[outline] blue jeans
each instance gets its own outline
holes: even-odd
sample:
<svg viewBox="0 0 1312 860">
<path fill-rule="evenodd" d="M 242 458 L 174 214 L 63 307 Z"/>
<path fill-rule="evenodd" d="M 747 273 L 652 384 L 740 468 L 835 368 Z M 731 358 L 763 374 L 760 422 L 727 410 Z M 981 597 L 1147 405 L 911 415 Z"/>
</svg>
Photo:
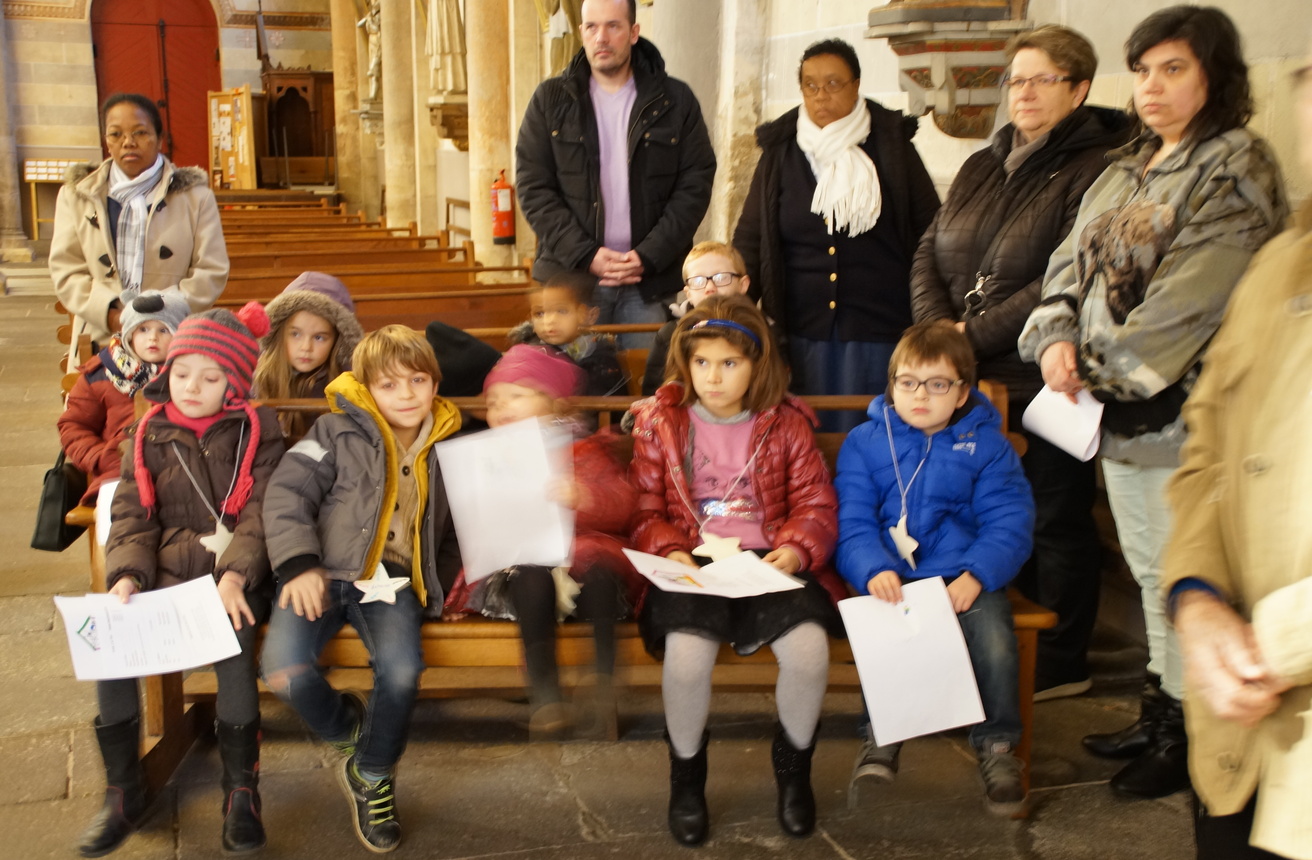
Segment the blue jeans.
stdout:
<svg viewBox="0 0 1312 860">
<path fill-rule="evenodd" d="M 1004 741 L 1014 748 L 1020 741 L 1022 733 L 1019 703 L 1019 683 L 1018 648 L 1014 630 L 1011 608 L 1005 590 L 981 593 L 969 609 L 958 617 L 974 670 L 986 720 L 971 727 L 968 738 L 975 750 L 986 750 L 993 742 Z"/>
<path fill-rule="evenodd" d="M 597 286 L 593 294 L 593 304 L 599 308 L 598 324 L 626 324 L 649 323 L 662 324 L 670 318 L 665 303 L 660 301 L 648 303 L 642 298 L 637 285 L 616 287 Z M 617 337 L 619 349 L 650 349 L 656 338 L 654 332 L 622 334 Z"/>
<path fill-rule="evenodd" d="M 323 615 L 313 622 L 275 604 L 262 651 L 262 675 L 278 697 L 295 709 L 318 736 L 331 743 L 348 740 L 352 730 L 350 710 L 324 677 L 317 660 L 324 646 L 347 622 L 355 628 L 368 651 L 375 674 L 374 685 L 356 746 L 356 767 L 366 774 L 389 774 L 405 749 L 411 715 L 424 665 L 420 644 L 422 608 L 412 588 L 404 588 L 395 595 L 395 605 L 382 602 L 360 603 L 363 593 L 350 582 L 329 580 Z"/>
</svg>

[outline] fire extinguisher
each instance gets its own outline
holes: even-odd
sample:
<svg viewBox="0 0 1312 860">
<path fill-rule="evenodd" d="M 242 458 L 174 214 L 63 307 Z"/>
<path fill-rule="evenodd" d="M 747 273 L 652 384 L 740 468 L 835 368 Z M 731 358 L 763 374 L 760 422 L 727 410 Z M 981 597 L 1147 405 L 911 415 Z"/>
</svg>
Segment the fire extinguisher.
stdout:
<svg viewBox="0 0 1312 860">
<path fill-rule="evenodd" d="M 505 169 L 499 172 L 499 178 L 491 184 L 491 207 L 493 243 L 497 245 L 515 245 L 515 226 L 514 193 L 512 186 L 505 180 Z"/>
</svg>

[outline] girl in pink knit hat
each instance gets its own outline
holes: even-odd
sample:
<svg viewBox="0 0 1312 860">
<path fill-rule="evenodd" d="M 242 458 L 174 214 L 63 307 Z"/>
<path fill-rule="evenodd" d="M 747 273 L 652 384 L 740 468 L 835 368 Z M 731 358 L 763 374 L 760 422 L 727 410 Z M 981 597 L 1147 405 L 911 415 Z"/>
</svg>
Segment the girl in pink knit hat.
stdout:
<svg viewBox="0 0 1312 860">
<path fill-rule="evenodd" d="M 611 678 L 614 670 L 614 621 L 627 616 L 643 592 L 643 580 L 621 552 L 637 497 L 612 449 L 617 437 L 605 432 L 590 435 L 571 410 L 568 398 L 581 392 L 585 373 L 567 357 L 548 346 L 520 344 L 512 347 L 489 373 L 484 384 L 488 423 L 493 428 L 528 419 L 563 423 L 575 431 L 572 480 L 563 481 L 551 491 L 553 500 L 574 510 L 576 531 L 572 564 L 567 574 L 544 565 L 520 565 L 493 574 L 466 590 L 458 583 L 447 605 L 448 611 L 479 611 L 490 616 L 518 620 L 523 641 L 530 696 L 530 730 L 534 737 L 554 737 L 572 728 L 584 736 L 615 738 L 617 731 Z M 563 700 L 555 657 L 557 616 L 584 618 L 593 624 L 596 657 L 595 676 L 580 686 L 574 707 Z"/>
<path fill-rule="evenodd" d="M 258 794 L 259 710 L 253 653 L 257 624 L 268 616 L 270 577 L 261 512 L 266 485 L 285 448 L 275 413 L 267 407 L 254 408 L 248 400 L 258 351 L 257 337 L 267 331 L 267 316 L 258 304 L 252 302 L 235 314 L 225 310 L 211 310 L 184 319 L 172 338 L 160 374 L 142 390 L 154 404 L 128 433 L 121 483 L 114 498 L 106 561 L 108 591 L 125 603 L 136 593 L 213 575 L 242 650 L 238 655 L 216 663 L 216 729 L 223 769 L 222 847 L 229 852 L 252 851 L 266 844 Z M 100 856 L 116 849 L 144 817 L 148 800 L 139 757 L 139 704 L 136 678 L 97 682 L 99 713 L 94 726 L 106 768 L 107 786 L 103 807 L 83 835 L 79 849 L 84 856 Z"/>
</svg>

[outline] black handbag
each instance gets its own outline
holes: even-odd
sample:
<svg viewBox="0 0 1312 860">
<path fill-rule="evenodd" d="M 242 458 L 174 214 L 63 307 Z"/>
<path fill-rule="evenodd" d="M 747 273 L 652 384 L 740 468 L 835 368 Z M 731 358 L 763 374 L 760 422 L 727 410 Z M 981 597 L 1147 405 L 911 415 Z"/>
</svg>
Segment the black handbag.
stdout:
<svg viewBox="0 0 1312 860">
<path fill-rule="evenodd" d="M 65 453 L 61 450 L 53 468 L 45 473 L 31 545 L 33 549 L 56 552 L 62 551 L 70 545 L 85 531 L 85 527 L 68 525 L 65 521 L 66 514 L 78 505 L 87 488 L 87 477 L 74 465 L 66 462 Z"/>
</svg>

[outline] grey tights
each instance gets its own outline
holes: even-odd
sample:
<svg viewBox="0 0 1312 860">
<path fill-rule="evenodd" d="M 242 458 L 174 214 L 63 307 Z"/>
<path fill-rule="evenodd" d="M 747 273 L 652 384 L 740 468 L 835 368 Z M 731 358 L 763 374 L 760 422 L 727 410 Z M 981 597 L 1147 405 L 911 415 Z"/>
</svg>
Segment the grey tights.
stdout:
<svg viewBox="0 0 1312 860">
<path fill-rule="evenodd" d="M 662 687 L 667 728 L 672 746 L 679 757 L 690 758 L 698 752 L 709 714 L 712 672 L 721 643 L 696 633 L 672 632 L 666 635 Z M 770 646 L 779 664 L 779 672 L 775 692 L 779 720 L 794 748 L 804 749 L 812 744 L 828 679 L 828 637 L 822 626 L 814 622 L 803 622 L 778 638 Z"/>
</svg>

